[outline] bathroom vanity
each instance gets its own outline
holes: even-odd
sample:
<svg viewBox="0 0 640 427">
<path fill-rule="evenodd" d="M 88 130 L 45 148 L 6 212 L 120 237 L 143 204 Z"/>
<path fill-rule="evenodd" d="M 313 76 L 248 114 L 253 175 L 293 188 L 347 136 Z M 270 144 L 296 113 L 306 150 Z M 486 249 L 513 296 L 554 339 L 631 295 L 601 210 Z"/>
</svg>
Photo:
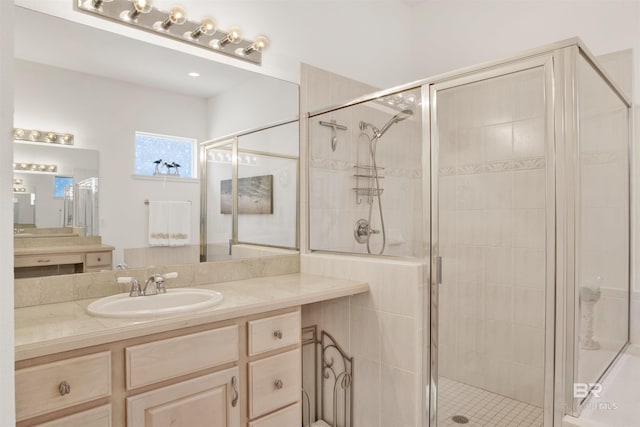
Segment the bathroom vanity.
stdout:
<svg viewBox="0 0 640 427">
<path fill-rule="evenodd" d="M 80 236 L 76 234 L 57 234 L 45 235 L 41 234 L 23 235 L 14 235 L 14 272 L 16 278 L 38 277 L 52 275 L 92 272 L 112 269 L 112 260 L 113 246 L 103 244 L 100 236 Z"/>
<path fill-rule="evenodd" d="M 175 425 L 179 426 L 282 427 L 299 425 L 301 417 L 301 305 L 368 291 L 368 284 L 301 274 L 290 274 L 203 286 L 223 293 L 226 299 L 218 306 L 198 312 L 167 318 L 137 319 L 96 318 L 86 314 L 86 306 L 93 300 L 84 300 L 16 309 L 16 407 L 18 427 L 37 426 L 55 427 L 158 426 Z"/>
</svg>

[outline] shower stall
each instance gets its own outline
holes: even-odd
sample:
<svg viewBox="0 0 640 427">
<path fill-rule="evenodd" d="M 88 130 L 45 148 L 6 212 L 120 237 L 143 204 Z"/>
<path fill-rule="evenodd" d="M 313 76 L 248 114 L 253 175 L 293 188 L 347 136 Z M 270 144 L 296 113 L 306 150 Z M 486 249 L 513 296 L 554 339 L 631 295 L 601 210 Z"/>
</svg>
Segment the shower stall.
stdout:
<svg viewBox="0 0 640 427">
<path fill-rule="evenodd" d="M 600 389 L 600 380 L 629 342 L 630 226 L 630 102 L 579 39 L 570 39 L 507 59 L 437 76 L 310 114 L 308 121 L 309 250 L 421 258 L 425 269 L 422 336 L 423 362 L 422 425 L 561 426 L 563 415 L 576 415 Z M 320 122 L 338 124 L 345 129 L 320 126 Z M 394 287 L 393 279 L 383 285 Z"/>
</svg>

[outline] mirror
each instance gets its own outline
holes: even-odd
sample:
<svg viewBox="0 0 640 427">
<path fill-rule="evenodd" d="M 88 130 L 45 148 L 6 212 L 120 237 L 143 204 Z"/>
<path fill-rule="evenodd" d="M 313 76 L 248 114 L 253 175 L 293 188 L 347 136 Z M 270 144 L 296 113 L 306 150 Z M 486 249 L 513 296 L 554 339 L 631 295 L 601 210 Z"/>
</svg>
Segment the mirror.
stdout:
<svg viewBox="0 0 640 427">
<path fill-rule="evenodd" d="M 195 139 L 200 143 L 245 130 L 295 118 L 298 113 L 298 88 L 296 84 L 144 42 L 16 6 L 15 54 L 16 58 L 15 107 L 14 126 L 32 129 L 48 129 L 75 134 L 75 151 L 95 151 L 99 163 L 95 169 L 100 180 L 99 207 L 99 229 L 103 244 L 114 246 L 113 265 L 127 263 L 130 267 L 195 262 L 199 262 L 201 177 L 190 178 L 162 175 L 135 175 L 135 132 Z M 187 246 L 179 248 L 149 247 L 149 201 L 189 201 L 191 205 L 191 223 Z M 40 205 L 39 186 L 35 183 L 35 224 L 58 224 L 61 219 L 59 203 L 50 210 Z M 288 216 L 286 227 L 295 232 L 297 222 Z M 287 141 L 298 156 L 298 138 L 295 132 L 295 140 Z M 256 151 L 270 152 L 266 140 Z M 189 77 L 192 72 L 198 72 L 200 77 Z M 47 144 L 38 144 L 38 152 Z M 285 190 L 295 192 L 295 185 Z M 194 156 L 200 151 L 195 147 Z"/>
</svg>

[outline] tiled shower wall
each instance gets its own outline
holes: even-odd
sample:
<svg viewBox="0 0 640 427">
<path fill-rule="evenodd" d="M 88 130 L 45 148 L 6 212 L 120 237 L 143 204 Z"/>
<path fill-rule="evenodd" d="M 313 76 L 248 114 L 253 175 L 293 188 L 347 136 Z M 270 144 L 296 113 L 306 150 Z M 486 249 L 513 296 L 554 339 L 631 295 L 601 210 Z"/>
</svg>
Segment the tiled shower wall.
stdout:
<svg viewBox="0 0 640 427">
<path fill-rule="evenodd" d="M 542 406 L 544 369 L 545 259 L 545 202 L 544 91 L 542 70 L 535 69 L 442 91 L 438 94 L 439 158 L 440 191 L 439 242 L 443 264 L 443 281 L 440 287 L 440 328 L 439 375 L 538 406 Z"/>
<path fill-rule="evenodd" d="M 359 244 L 354 237 L 355 224 L 360 218 L 369 219 L 369 202 L 373 202 L 371 224 L 374 229 L 381 230 L 378 199 L 356 194 L 354 188 L 366 189 L 375 182 L 366 178 L 355 178 L 356 174 L 373 174 L 369 169 L 358 169 L 357 166 L 372 167 L 370 150 L 372 131 L 368 128 L 364 130 L 360 129 L 360 122 L 365 122 L 381 129 L 400 109 L 378 101 L 372 101 L 313 117 L 309 121 L 309 163 L 310 249 L 355 253 L 367 253 L 366 244 Z M 422 249 L 422 175 L 421 170 L 422 134 L 420 90 L 403 93 L 404 99 L 411 99 L 413 116 L 393 125 L 376 143 L 376 164 L 379 169 L 382 207 L 386 233 L 385 255 L 406 256 L 420 256 Z M 331 128 L 319 125 L 321 121 L 327 122 L 334 121 L 348 129 L 335 132 L 336 143 L 334 151 L 332 144 L 333 133 Z M 371 253 L 379 253 L 382 247 L 382 233 L 371 236 Z M 322 86 L 309 86 L 308 95 L 313 97 L 316 92 L 333 93 L 332 89 L 321 91 Z M 324 76 L 329 86 L 336 85 L 337 77 Z M 323 106 L 335 105 L 346 100 L 333 98 Z M 317 69 L 316 81 L 326 73 Z M 357 88 L 363 86 L 354 82 Z"/>
<path fill-rule="evenodd" d="M 371 291 L 367 294 L 304 306 L 302 313 L 303 327 L 316 324 L 320 330 L 325 330 L 333 335 L 346 352 L 354 357 L 354 426 L 381 427 L 415 427 L 420 425 L 422 391 L 421 391 L 423 354 L 422 347 L 422 282 L 423 266 L 418 262 L 403 262 L 383 259 L 317 254 L 301 255 L 301 272 L 368 282 Z"/>
<path fill-rule="evenodd" d="M 423 306 L 422 301 L 423 265 L 418 262 L 406 262 L 376 257 L 364 257 L 303 253 L 301 257 L 301 272 L 368 282 L 372 291 L 364 295 L 305 306 L 303 310 L 303 326 L 315 324 L 333 335 L 341 346 L 355 358 L 354 389 L 354 425 L 372 427 L 414 427 L 420 425 L 422 391 L 422 331 Z M 342 103 L 376 90 L 361 83 L 303 64 L 301 70 L 301 118 L 307 112 Z M 307 141 L 306 120 L 302 125 L 301 174 L 303 183 L 307 155 L 304 148 Z M 328 198 L 337 191 L 328 172 L 325 183 Z M 305 185 L 301 185 L 303 206 L 310 197 L 320 197 L 314 194 L 308 194 Z M 338 150 L 344 149 L 344 134 L 338 133 Z M 330 138 L 324 133 L 325 149 L 330 146 Z M 355 133 L 357 121 L 353 119 L 348 122 Z M 352 208 L 354 200 L 349 200 L 347 205 L 347 209 Z M 353 232 L 351 226 L 348 235 L 352 239 Z M 346 191 L 350 196 L 351 181 Z M 303 233 L 307 228 L 303 217 Z M 301 248 L 305 248 L 303 235 Z M 312 229 L 319 224 L 311 224 Z"/>
</svg>

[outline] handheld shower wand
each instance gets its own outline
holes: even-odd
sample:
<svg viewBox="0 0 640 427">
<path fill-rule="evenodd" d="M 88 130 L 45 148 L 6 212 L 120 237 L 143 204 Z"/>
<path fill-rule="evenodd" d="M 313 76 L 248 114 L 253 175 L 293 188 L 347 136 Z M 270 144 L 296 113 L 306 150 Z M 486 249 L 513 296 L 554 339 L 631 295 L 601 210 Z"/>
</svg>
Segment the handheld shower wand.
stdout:
<svg viewBox="0 0 640 427">
<path fill-rule="evenodd" d="M 378 140 L 395 124 L 408 118 L 413 115 L 413 110 L 405 109 L 395 115 L 379 129 L 370 123 L 360 121 L 359 128 L 363 131 L 368 128 L 372 129 L 373 135 L 369 142 L 369 147 L 371 158 L 373 168 L 372 168 L 378 202 L 378 206 L 382 235 L 382 246 L 378 254 L 383 254 L 386 244 L 386 233 L 384 221 L 379 180 L 378 169 L 376 161 L 376 149 Z M 357 236 L 366 236 L 367 251 L 371 254 L 370 241 L 371 234 L 376 234 L 380 232 L 371 228 L 371 222 L 373 201 L 371 196 L 369 199 L 369 211 L 368 220 L 362 219 L 358 221 L 356 232 Z M 363 244 L 364 241 L 357 240 Z"/>
</svg>

